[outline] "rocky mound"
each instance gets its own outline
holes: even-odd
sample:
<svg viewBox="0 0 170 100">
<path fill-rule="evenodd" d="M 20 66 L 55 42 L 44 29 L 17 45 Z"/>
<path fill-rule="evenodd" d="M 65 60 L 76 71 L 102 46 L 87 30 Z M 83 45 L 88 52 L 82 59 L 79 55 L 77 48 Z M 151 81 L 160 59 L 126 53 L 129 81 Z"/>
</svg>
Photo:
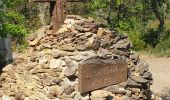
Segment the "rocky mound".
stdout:
<svg viewBox="0 0 170 100">
<path fill-rule="evenodd" d="M 15 59 L 13 64 L 8 65 L 4 68 L 0 78 L 0 96 L 4 100 L 14 100 L 12 99 L 21 100 L 85 100 L 123 100 L 142 100 L 150 98 L 150 86 L 152 83 L 152 74 L 148 70 L 148 64 L 138 58 L 140 57 L 132 52 L 131 48 L 131 44 L 129 41 L 127 36 L 123 35 L 118 35 L 115 31 L 111 31 L 103 27 L 103 25 L 95 23 L 92 18 L 83 18 L 79 16 L 69 15 L 65 21 L 63 26 L 59 30 L 58 32 L 54 33 L 50 29 L 50 27 L 46 27 L 39 30 L 33 35 L 28 39 L 30 45 L 27 52 L 19 56 Z M 102 59 L 124 59 L 128 64 L 128 81 L 115 85 L 109 86 L 99 90 L 95 90 L 87 93 L 80 94 L 78 91 L 78 65 L 84 61 L 93 57 L 98 57 Z"/>
</svg>

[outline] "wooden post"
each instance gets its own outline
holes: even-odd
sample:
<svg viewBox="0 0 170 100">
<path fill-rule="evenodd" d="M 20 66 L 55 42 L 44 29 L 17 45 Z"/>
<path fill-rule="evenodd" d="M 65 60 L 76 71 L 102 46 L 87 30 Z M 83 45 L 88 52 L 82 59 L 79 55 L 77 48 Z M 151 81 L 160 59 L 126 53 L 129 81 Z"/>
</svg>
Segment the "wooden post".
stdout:
<svg viewBox="0 0 170 100">
<path fill-rule="evenodd" d="M 67 11 L 67 5 L 66 7 L 67 1 L 65 0 L 56 0 L 56 2 L 53 12 L 52 16 L 51 20 L 52 18 L 53 31 L 56 32 L 64 22 L 64 21 L 66 17 Z"/>
<path fill-rule="evenodd" d="M 77 2 L 80 0 L 31 0 L 29 1 L 40 2 L 50 2 L 50 15 L 53 27 L 53 32 L 59 31 L 58 30 L 62 24 L 63 24 L 67 14 L 68 13 L 67 8 L 67 2 Z"/>
</svg>

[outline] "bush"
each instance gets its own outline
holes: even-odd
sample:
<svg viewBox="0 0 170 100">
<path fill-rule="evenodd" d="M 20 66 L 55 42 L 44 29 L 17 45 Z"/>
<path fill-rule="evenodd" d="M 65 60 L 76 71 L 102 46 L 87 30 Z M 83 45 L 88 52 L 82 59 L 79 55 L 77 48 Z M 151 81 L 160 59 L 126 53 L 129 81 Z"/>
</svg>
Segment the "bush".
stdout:
<svg viewBox="0 0 170 100">
<path fill-rule="evenodd" d="M 145 44 L 145 43 L 142 38 L 142 36 L 140 32 L 130 32 L 129 35 L 129 37 L 133 45 L 133 48 L 131 49 L 138 51 L 142 50 L 143 48 L 144 50 Z"/>
</svg>

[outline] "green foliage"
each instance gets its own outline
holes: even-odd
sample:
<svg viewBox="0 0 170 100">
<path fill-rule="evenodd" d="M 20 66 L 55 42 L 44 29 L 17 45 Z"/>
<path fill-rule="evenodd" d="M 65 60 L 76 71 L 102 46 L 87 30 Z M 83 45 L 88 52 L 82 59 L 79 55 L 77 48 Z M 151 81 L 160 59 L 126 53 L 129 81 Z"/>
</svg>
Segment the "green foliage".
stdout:
<svg viewBox="0 0 170 100">
<path fill-rule="evenodd" d="M 25 22 L 25 17 L 15 9 L 14 10 L 15 6 L 18 6 L 18 4 L 22 3 L 21 0 L 16 0 L 13 2 L 10 1 L 12 0 L 5 0 L 7 1 L 3 1 L 3 2 L 0 6 L 1 10 L 0 23 L 1 21 L 0 30 L 0 34 L 1 32 L 0 36 L 2 37 L 6 37 L 8 36 L 12 37 L 16 37 L 15 38 L 19 36 L 20 37 L 25 37 L 28 32 L 25 26 L 24 20 Z"/>
<path fill-rule="evenodd" d="M 138 51 L 143 50 L 147 50 L 153 52 L 161 53 L 162 51 L 162 55 L 164 54 L 168 54 L 170 46 L 169 48 L 168 44 L 170 35 L 168 31 L 170 27 L 170 26 L 166 25 L 166 27 L 164 26 L 166 22 L 164 24 L 164 22 L 167 17 L 169 11 L 170 13 L 169 6 L 170 0 L 103 0 L 92 0 L 90 1 L 92 2 L 83 4 L 83 9 L 80 14 L 84 14 L 85 16 L 89 16 L 89 15 L 95 18 L 96 20 L 104 22 L 105 26 L 107 26 L 112 29 L 116 29 L 119 33 L 124 33 L 128 34 L 133 44 L 133 49 Z M 154 23 L 150 23 L 150 21 L 152 22 L 156 21 L 156 19 L 158 23 L 156 27 L 151 27 L 153 26 L 152 24 Z M 81 9 L 80 5 L 78 9 Z M 79 10 L 75 11 L 78 12 Z"/>
<path fill-rule="evenodd" d="M 27 36 L 29 32 L 34 30 L 35 29 L 40 26 L 40 22 L 38 18 L 38 7 L 34 5 L 38 5 L 37 4 L 28 2 L 28 0 L 0 0 L 0 37 L 11 37 L 12 41 L 14 41 L 16 42 L 12 45 L 15 50 L 18 49 L 18 51 L 23 51 L 24 48 L 26 48 L 27 44 L 25 41 L 25 37 Z"/>
<path fill-rule="evenodd" d="M 137 51 L 141 51 L 139 50 L 144 49 L 146 44 L 145 43 L 142 38 L 143 38 L 142 34 L 141 33 L 136 31 L 137 32 L 130 32 L 129 37 L 133 45 L 133 49 Z"/>
</svg>

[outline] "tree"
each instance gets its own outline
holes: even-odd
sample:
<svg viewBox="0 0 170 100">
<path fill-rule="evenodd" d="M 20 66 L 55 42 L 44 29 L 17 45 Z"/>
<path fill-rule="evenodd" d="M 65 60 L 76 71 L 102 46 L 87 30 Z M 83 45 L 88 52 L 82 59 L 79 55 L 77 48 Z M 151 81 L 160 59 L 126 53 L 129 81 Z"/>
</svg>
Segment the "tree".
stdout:
<svg viewBox="0 0 170 100">
<path fill-rule="evenodd" d="M 168 1 L 169 0 L 151 0 L 151 5 L 154 13 L 156 17 L 159 21 L 158 32 L 158 37 L 160 41 L 161 35 L 162 31 L 163 33 L 164 28 L 165 20 L 168 13 L 169 6 Z"/>
</svg>

